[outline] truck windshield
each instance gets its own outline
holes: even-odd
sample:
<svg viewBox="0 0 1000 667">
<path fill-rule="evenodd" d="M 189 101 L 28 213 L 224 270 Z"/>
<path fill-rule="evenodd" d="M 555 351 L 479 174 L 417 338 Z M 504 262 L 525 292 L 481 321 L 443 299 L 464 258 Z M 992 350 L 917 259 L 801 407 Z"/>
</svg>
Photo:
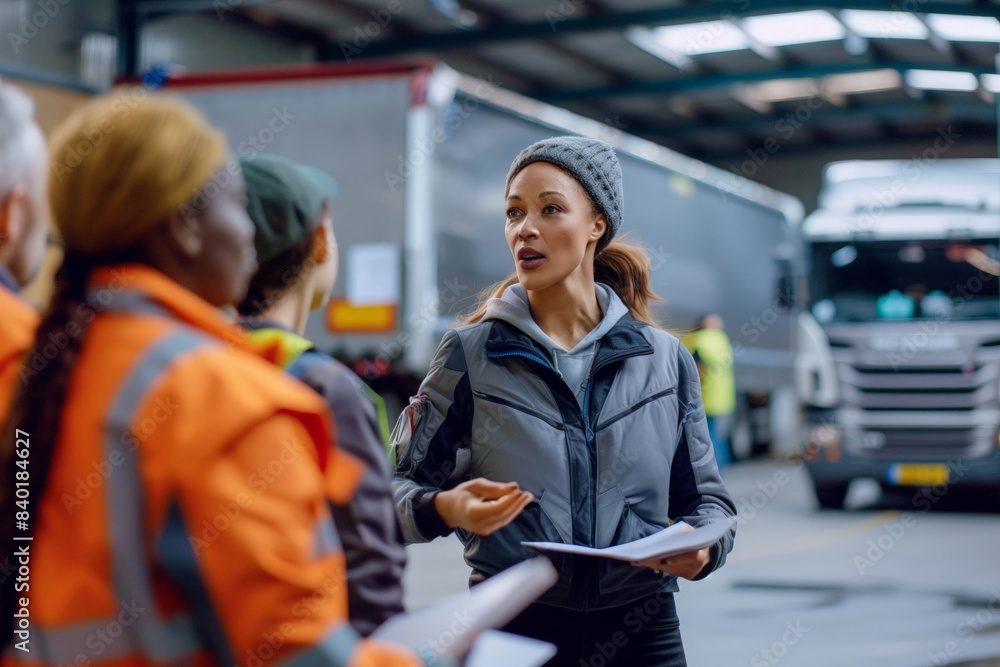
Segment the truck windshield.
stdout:
<svg viewBox="0 0 1000 667">
<path fill-rule="evenodd" d="M 813 268 L 810 287 L 813 314 L 819 322 L 933 319 L 1000 319 L 1000 260 L 999 239 L 981 239 L 969 241 L 939 240 L 817 243 L 813 247 Z"/>
</svg>

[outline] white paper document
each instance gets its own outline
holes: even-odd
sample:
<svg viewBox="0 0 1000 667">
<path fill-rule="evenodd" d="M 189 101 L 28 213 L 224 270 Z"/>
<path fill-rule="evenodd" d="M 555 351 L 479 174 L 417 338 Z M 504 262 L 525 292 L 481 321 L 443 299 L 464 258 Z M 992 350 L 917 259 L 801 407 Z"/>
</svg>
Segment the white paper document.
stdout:
<svg viewBox="0 0 1000 667">
<path fill-rule="evenodd" d="M 521 667 L 541 667 L 557 653 L 555 645 L 534 639 L 494 630 L 486 630 L 480 635 L 473 648 L 463 667 L 510 667 L 514 665 Z"/>
<path fill-rule="evenodd" d="M 713 520 L 695 529 L 683 521 L 674 524 L 654 534 L 632 542 L 605 548 L 596 548 L 553 542 L 521 542 L 526 546 L 541 550 L 573 554 L 597 556 L 630 562 L 644 560 L 664 558 L 701 549 L 715 544 L 736 522 L 735 518 Z"/>
<path fill-rule="evenodd" d="M 438 655 L 454 662 L 465 656 L 484 630 L 504 626 L 553 585 L 558 579 L 558 574 L 548 558 L 540 557 L 520 563 L 492 577 L 465 593 L 450 597 L 438 603 L 392 618 L 375 631 L 374 638 L 400 644 L 411 648 L 429 665 L 439 664 Z M 526 650 L 527 645 L 508 638 L 503 639 L 514 655 L 526 655 L 524 663 L 508 659 L 504 662 L 481 662 L 482 667 L 502 664 L 506 667 L 535 667 L 543 663 L 533 662 L 534 652 Z M 488 639 L 483 661 L 494 654 L 501 639 L 495 637 Z M 520 652 L 514 652 L 515 644 Z"/>
</svg>

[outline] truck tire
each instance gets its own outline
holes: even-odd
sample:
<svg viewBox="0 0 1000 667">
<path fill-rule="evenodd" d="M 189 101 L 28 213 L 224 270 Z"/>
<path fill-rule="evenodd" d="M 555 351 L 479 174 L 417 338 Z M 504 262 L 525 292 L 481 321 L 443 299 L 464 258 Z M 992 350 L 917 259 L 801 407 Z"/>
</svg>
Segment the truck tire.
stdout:
<svg viewBox="0 0 1000 667">
<path fill-rule="evenodd" d="M 818 504 L 821 509 L 843 509 L 843 505 L 848 491 L 849 483 L 843 482 L 838 482 L 828 483 L 814 483 L 814 490 Z"/>
<path fill-rule="evenodd" d="M 736 410 L 733 415 L 729 438 L 730 448 L 733 462 L 751 459 L 753 452 L 753 434 L 749 414 L 749 410 L 744 397 L 739 397 Z"/>
</svg>

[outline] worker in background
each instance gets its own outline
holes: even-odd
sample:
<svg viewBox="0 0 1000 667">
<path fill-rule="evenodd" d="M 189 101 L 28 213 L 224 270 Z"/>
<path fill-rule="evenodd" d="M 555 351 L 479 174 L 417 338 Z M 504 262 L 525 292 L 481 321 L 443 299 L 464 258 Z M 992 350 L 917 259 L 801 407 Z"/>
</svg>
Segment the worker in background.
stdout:
<svg viewBox="0 0 1000 667">
<path fill-rule="evenodd" d="M 335 416 L 337 445 L 364 463 L 366 469 L 356 492 L 347 505 L 330 505 L 347 560 L 350 623 L 365 637 L 390 617 L 403 611 L 402 579 L 406 558 L 390 487 L 390 470 L 376 408 L 364 383 L 345 366 L 320 351 L 303 336 L 309 314 L 327 303 L 337 276 L 338 258 L 331 207 L 337 184 L 320 170 L 300 166 L 282 157 L 262 154 L 241 162 L 247 188 L 248 211 L 256 229 L 255 244 L 260 267 L 238 309 L 254 340 L 278 348 L 277 361 L 289 374 L 304 382 L 326 400 Z"/>
<path fill-rule="evenodd" d="M 49 221 L 49 208 L 46 193 L 48 169 L 48 157 L 44 138 L 33 118 L 33 103 L 25 93 L 9 85 L 0 83 L 0 411 L 9 404 L 11 394 L 17 386 L 16 373 L 18 357 L 32 345 L 38 321 L 38 314 L 18 296 L 19 289 L 31 281 L 41 267 Z"/>
<path fill-rule="evenodd" d="M 346 502 L 358 482 L 360 464 L 331 447 L 331 428 L 323 401 L 256 355 L 241 330 L 216 308 L 241 301 L 256 267 L 252 225 L 247 217 L 243 178 L 222 137 L 187 105 L 159 98 L 106 97 L 90 104 L 65 122 L 53 140 L 50 200 L 67 252 L 56 276 L 54 297 L 24 363 L 26 381 L 0 433 L 2 557 L 30 560 L 30 587 L 15 588 L 15 577 L 7 577 L 2 589 L 3 657 L 9 665 L 267 665 L 283 663 L 348 666 L 420 664 L 409 650 L 361 639 L 348 623 L 344 559 L 327 505 L 328 492 Z M 29 492 L 24 502 L 13 493 L 14 480 L 23 480 Z M 30 613 L 30 630 L 17 620 Z"/>
<path fill-rule="evenodd" d="M 733 365 L 733 353 L 730 341 L 724 330 L 723 321 L 718 314 L 710 314 L 703 317 L 694 333 L 684 338 L 684 343 L 692 354 L 698 366 L 705 412 L 717 462 L 720 468 L 732 461 L 728 436 L 736 401 Z"/>
</svg>

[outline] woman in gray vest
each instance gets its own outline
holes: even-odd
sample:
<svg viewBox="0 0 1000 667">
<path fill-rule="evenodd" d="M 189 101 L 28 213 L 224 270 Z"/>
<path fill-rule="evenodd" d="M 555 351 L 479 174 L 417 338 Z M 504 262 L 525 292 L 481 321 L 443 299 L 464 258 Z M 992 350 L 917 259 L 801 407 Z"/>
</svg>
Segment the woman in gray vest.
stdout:
<svg viewBox="0 0 1000 667">
<path fill-rule="evenodd" d="M 488 294 L 474 313 L 444 337 L 419 392 L 401 418 L 397 431 L 412 431 L 407 443 L 401 443 L 393 491 L 407 542 L 424 542 L 456 531 L 463 542 L 473 585 L 535 554 L 521 541 L 553 541 L 601 548 L 641 539 L 680 519 L 696 527 L 710 520 L 735 516 L 735 506 L 718 473 L 704 415 L 696 365 L 685 347 L 653 322 L 649 259 L 641 248 L 613 240 L 624 220 L 621 167 L 611 145 L 585 137 L 559 137 L 536 143 L 518 154 L 508 174 L 505 195 L 505 236 L 515 262 L 515 273 Z M 559 652 L 552 665 L 684 666 L 685 660 L 673 598 L 677 577 L 699 580 L 722 565 L 733 544 L 735 527 L 712 547 L 656 561 L 631 564 L 586 556 L 554 555 L 560 579 L 554 587 L 506 629 L 557 644 Z"/>
</svg>

